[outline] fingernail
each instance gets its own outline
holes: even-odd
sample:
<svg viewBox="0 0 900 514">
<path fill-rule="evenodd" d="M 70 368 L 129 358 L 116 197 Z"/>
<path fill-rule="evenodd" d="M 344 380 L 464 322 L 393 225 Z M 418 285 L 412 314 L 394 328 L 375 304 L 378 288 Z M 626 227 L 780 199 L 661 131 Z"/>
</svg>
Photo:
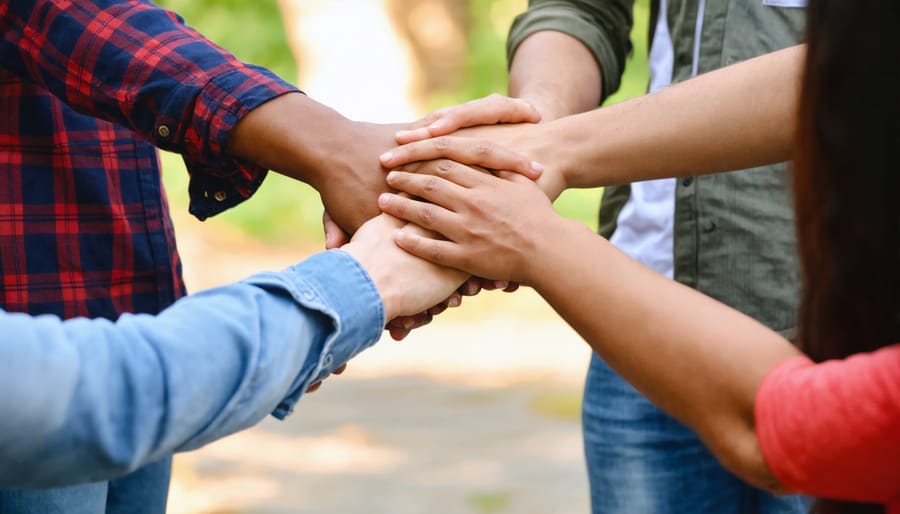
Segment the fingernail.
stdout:
<svg viewBox="0 0 900 514">
<path fill-rule="evenodd" d="M 395 241 L 403 241 L 406 237 L 406 233 L 402 230 L 399 230 L 395 232 Z"/>
<path fill-rule="evenodd" d="M 393 157 L 393 152 L 389 151 L 384 153 L 379 157 L 382 162 L 386 162 L 390 161 Z"/>
<path fill-rule="evenodd" d="M 544 170 L 544 166 L 540 163 L 536 161 L 532 161 L 531 164 L 531 168 L 534 172 L 539 173 L 543 171 Z"/>
<path fill-rule="evenodd" d="M 386 176 L 386 180 L 390 181 L 396 179 L 397 177 L 397 172 L 393 171 L 390 171 Z"/>
<path fill-rule="evenodd" d="M 495 288 L 500 289 L 504 289 L 509 285 L 507 281 L 495 281 L 494 284 Z"/>
<path fill-rule="evenodd" d="M 413 319 L 405 319 L 403 323 L 403 328 L 407 330 L 411 330 L 414 326 L 415 324 Z"/>
<path fill-rule="evenodd" d="M 382 193 L 378 198 L 378 203 L 379 207 L 386 207 L 389 205 L 390 201 L 390 194 L 388 193 Z"/>
<path fill-rule="evenodd" d="M 452 308 L 458 307 L 461 303 L 461 298 L 457 296 L 454 296 L 449 299 L 448 304 L 449 307 Z"/>
</svg>

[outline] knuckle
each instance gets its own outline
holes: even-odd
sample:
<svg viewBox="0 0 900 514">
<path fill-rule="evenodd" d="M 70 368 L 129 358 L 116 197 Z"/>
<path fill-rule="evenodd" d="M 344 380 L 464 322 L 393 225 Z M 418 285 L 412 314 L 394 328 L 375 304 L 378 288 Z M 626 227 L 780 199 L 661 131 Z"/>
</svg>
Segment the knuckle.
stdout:
<svg viewBox="0 0 900 514">
<path fill-rule="evenodd" d="M 424 180 L 422 186 L 424 192 L 429 193 L 433 192 L 438 189 L 438 183 L 436 178 L 428 176 Z"/>
<path fill-rule="evenodd" d="M 449 160 L 443 159 L 436 162 L 435 169 L 436 175 L 441 176 L 445 176 L 449 174 L 453 166 L 453 162 Z"/>
<path fill-rule="evenodd" d="M 437 218 L 437 214 L 435 209 L 432 205 L 428 205 L 423 208 L 420 214 L 420 222 L 423 227 L 427 228 L 431 228 L 435 223 Z"/>
<path fill-rule="evenodd" d="M 443 152 L 449 149 L 450 145 L 449 139 L 443 136 L 442 137 L 434 138 L 432 142 L 434 149 L 439 152 Z"/>
<path fill-rule="evenodd" d="M 444 260 L 444 253 L 440 247 L 436 245 L 432 245 L 427 251 L 427 253 L 429 260 L 438 262 Z"/>
<path fill-rule="evenodd" d="M 476 156 L 480 158 L 486 157 L 491 154 L 493 149 L 491 144 L 484 141 L 480 141 L 474 146 L 473 151 Z"/>
</svg>

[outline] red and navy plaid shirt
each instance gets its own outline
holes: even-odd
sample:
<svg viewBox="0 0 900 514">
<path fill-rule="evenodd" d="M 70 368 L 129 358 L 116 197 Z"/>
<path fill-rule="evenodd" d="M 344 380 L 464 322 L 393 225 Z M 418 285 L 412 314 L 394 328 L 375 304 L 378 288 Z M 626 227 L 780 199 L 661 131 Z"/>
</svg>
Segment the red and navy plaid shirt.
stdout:
<svg viewBox="0 0 900 514">
<path fill-rule="evenodd" d="M 265 177 L 265 170 L 237 162 L 222 150 L 231 128 L 249 111 L 272 98 L 295 89 L 266 70 L 245 64 L 185 26 L 179 17 L 141 0 L 9 0 L 0 2 L 0 296 L 0 307 L 10 311 L 112 318 L 123 312 L 158 312 L 184 293 L 179 260 L 161 181 L 156 146 L 183 154 L 190 173 L 191 212 L 202 220 L 242 201 L 252 194 Z"/>
</svg>

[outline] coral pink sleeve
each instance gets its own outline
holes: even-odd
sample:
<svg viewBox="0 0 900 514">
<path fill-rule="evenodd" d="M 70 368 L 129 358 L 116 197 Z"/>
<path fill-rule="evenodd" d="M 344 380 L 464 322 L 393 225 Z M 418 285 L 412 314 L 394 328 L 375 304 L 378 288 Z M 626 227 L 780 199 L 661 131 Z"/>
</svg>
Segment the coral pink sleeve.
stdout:
<svg viewBox="0 0 900 514">
<path fill-rule="evenodd" d="M 755 402 L 756 430 L 765 461 L 783 484 L 791 490 L 819 497 L 888 504 L 893 514 L 900 505 L 900 345 L 894 345 L 873 353 L 855 355 L 844 360 L 816 364 L 804 357 L 788 360 L 771 371 L 762 383 Z"/>
</svg>

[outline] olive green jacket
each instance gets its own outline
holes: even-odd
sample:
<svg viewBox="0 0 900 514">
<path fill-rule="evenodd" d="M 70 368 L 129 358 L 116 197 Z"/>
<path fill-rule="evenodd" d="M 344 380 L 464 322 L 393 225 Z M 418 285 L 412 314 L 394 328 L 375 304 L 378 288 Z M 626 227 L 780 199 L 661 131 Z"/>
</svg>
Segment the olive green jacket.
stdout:
<svg viewBox="0 0 900 514">
<path fill-rule="evenodd" d="M 755 318 L 768 326 L 789 336 L 794 326 L 799 296 L 799 279 L 789 170 L 785 164 L 729 173 L 680 179 L 676 189 L 674 224 L 674 278 Z M 702 73 L 798 43 L 803 39 L 804 9 L 767 5 L 773 3 L 798 3 L 786 0 L 668 0 L 666 15 L 674 49 L 673 83 L 692 77 L 694 65 Z M 593 54 L 602 71 L 604 96 L 618 89 L 626 58 L 631 50 L 629 36 L 633 22 L 632 14 L 633 0 L 530 0 L 528 10 L 515 19 L 508 40 L 508 54 L 511 58 L 519 44 L 536 31 L 553 30 L 567 33 L 583 42 Z M 617 218 L 630 193 L 630 186 L 606 187 L 600 212 L 600 234 L 608 238 L 614 232 Z M 695 41 L 701 2 L 704 9 L 698 62 L 694 63 Z M 654 28 L 660 2 L 652 0 L 650 33 Z"/>
</svg>

